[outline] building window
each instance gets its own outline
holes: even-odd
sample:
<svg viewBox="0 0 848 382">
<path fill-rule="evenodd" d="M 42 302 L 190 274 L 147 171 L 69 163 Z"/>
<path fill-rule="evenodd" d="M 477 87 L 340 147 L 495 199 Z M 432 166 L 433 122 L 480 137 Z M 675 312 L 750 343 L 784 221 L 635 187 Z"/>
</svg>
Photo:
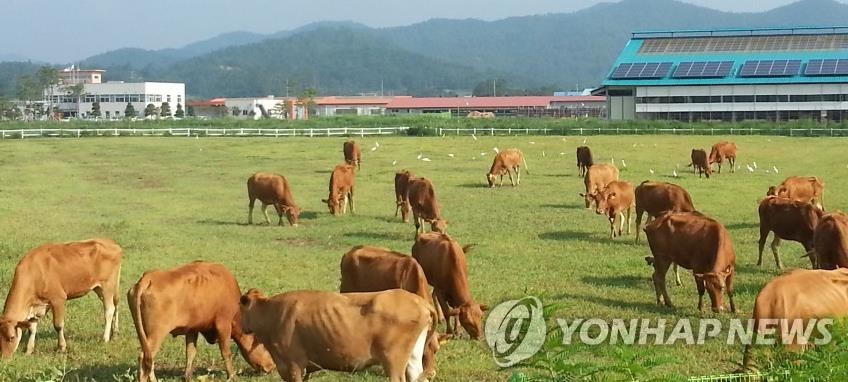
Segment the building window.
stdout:
<svg viewBox="0 0 848 382">
<path fill-rule="evenodd" d="M 99 102 L 102 103 L 106 103 L 110 102 L 110 98 L 109 95 L 100 95 L 99 98 Z"/>
<path fill-rule="evenodd" d="M 182 97 L 181 95 L 177 95 L 177 103 L 182 103 Z"/>
<path fill-rule="evenodd" d="M 84 102 L 91 103 L 96 102 L 96 96 L 94 95 L 85 95 L 84 98 Z"/>
<path fill-rule="evenodd" d="M 168 103 L 172 102 L 171 101 L 171 95 L 167 95 L 167 96 L 166 98 Z"/>
<path fill-rule="evenodd" d="M 243 110 L 242 113 L 243 116 L 247 116 L 248 114 L 248 110 Z"/>
<path fill-rule="evenodd" d="M 133 94 L 128 98 L 130 98 L 128 102 L 142 102 L 140 101 L 143 97 L 143 96 L 138 94 Z"/>
</svg>

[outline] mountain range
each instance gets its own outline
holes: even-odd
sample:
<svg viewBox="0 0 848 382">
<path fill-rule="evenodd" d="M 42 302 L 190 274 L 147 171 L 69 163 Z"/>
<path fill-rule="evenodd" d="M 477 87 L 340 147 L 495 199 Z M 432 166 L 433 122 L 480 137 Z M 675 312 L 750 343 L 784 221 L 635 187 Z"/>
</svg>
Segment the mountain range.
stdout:
<svg viewBox="0 0 848 382">
<path fill-rule="evenodd" d="M 352 22 L 319 22 L 293 30 L 268 34 L 230 32 L 176 49 L 148 50 L 130 48 L 118 49 L 83 59 L 79 63 L 81 67 L 106 69 L 108 80 L 186 82 L 189 96 L 195 98 L 296 93 L 307 87 L 316 88 L 320 94 L 354 94 L 365 92 L 424 95 L 442 95 L 447 90 L 470 90 L 483 81 L 497 79 L 500 88 L 516 91 L 542 88 L 579 89 L 598 85 L 632 32 L 642 30 L 742 28 L 843 25 L 848 18 L 848 5 L 831 0 L 804 0 L 760 13 L 728 13 L 671 0 L 623 0 L 616 3 L 603 3 L 571 13 L 515 17 L 495 21 L 435 19 L 402 27 L 372 28 Z M 14 93 L 14 76 L 38 65 L 0 63 L 0 93 Z"/>
</svg>

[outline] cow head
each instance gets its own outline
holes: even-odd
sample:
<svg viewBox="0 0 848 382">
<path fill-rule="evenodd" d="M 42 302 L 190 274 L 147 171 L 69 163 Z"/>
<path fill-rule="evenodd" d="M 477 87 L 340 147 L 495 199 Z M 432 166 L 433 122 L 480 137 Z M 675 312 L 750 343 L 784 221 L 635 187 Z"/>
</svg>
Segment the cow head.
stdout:
<svg viewBox="0 0 848 382">
<path fill-rule="evenodd" d="M 614 191 L 603 190 L 592 195 L 592 197 L 596 206 L 596 214 L 606 214 L 612 203 L 616 200 L 617 196 Z"/>
<path fill-rule="evenodd" d="M 275 369 L 275 362 L 267 350 L 256 338 L 253 334 L 246 334 L 242 332 L 241 327 L 235 328 L 236 324 L 234 321 L 233 337 L 242 356 L 255 371 L 261 373 L 268 373 Z M 241 319 L 237 317 L 239 327 Z"/>
<path fill-rule="evenodd" d="M 10 359 L 20 343 L 23 328 L 29 327 L 29 321 L 20 321 L 11 320 L 5 317 L 0 317 L 0 357 L 5 360 Z"/>
<path fill-rule="evenodd" d="M 495 175 L 491 173 L 487 173 L 486 176 L 488 184 L 489 187 L 491 188 L 495 187 L 496 176 Z"/>
<path fill-rule="evenodd" d="M 449 316 L 457 316 L 461 325 L 469 334 L 471 338 L 476 340 L 482 338 L 483 329 L 482 322 L 484 314 L 483 312 L 488 310 L 488 306 L 471 302 L 456 308 L 450 309 Z"/>
<path fill-rule="evenodd" d="M 726 282 L 727 274 L 723 272 L 707 272 L 709 273 L 695 274 L 695 277 L 702 280 L 709 295 L 711 300 L 711 308 L 713 312 L 720 313 L 725 311 L 723 296 L 727 288 Z"/>
<path fill-rule="evenodd" d="M 453 338 L 453 335 L 445 334 L 440 334 L 435 331 L 433 331 L 429 336 L 426 343 L 422 360 L 424 371 L 424 376 L 429 380 L 433 380 L 436 375 L 436 356 L 442 345 L 452 338 Z"/>
<path fill-rule="evenodd" d="M 299 218 L 300 214 L 302 210 L 296 206 L 288 206 L 283 208 L 286 214 L 288 222 L 293 226 L 298 226 Z"/>
<path fill-rule="evenodd" d="M 446 230 L 448 222 L 446 220 L 440 219 L 436 219 L 431 222 L 431 230 L 437 232 L 442 233 L 446 233 Z"/>
<path fill-rule="evenodd" d="M 263 294 L 257 288 L 252 288 L 240 298 L 240 312 L 242 332 L 245 334 L 251 334 L 255 331 L 257 322 L 254 322 L 256 314 L 250 311 L 255 307 L 257 301 L 264 298 Z"/>
<path fill-rule="evenodd" d="M 339 196 L 335 198 L 322 199 L 322 202 L 326 203 L 328 207 L 331 214 L 336 215 L 341 214 L 342 210 L 341 208 L 344 197 L 341 193 Z"/>
</svg>

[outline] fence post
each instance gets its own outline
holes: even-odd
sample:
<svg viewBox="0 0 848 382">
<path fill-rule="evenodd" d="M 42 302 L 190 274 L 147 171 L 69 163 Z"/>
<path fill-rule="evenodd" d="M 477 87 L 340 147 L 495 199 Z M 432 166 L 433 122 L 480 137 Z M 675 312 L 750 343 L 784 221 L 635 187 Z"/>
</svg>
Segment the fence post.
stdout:
<svg viewBox="0 0 848 382">
<path fill-rule="evenodd" d="M 494 127 L 490 128 L 490 132 L 491 136 L 492 136 L 496 135 L 494 133 L 494 128 L 492 128 Z"/>
</svg>

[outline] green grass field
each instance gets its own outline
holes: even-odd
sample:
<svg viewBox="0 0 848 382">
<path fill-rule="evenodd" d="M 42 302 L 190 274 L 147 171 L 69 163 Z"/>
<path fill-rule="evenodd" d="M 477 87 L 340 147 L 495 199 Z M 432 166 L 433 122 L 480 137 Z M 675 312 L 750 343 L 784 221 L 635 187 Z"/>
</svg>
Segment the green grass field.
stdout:
<svg viewBox="0 0 848 382">
<path fill-rule="evenodd" d="M 44 242 L 77 240 L 97 236 L 111 237 L 124 247 L 120 335 L 114 343 L 102 344 L 102 307 L 94 294 L 68 303 L 66 329 L 69 347 L 66 358 L 55 352 L 56 337 L 47 319 L 42 322 L 34 356 L 16 354 L 12 361 L 0 365 L 1 380 L 37 380 L 65 367 L 70 379 L 114 380 L 135 374 L 138 345 L 123 295 L 146 269 L 173 267 L 199 258 L 223 263 L 235 273 L 243 290 L 256 286 L 269 295 L 295 289 L 336 290 L 339 282 L 338 260 L 352 245 L 369 244 L 409 252 L 414 238 L 414 226 L 394 219 L 393 173 L 405 168 L 434 181 L 451 234 L 463 244 L 474 243 L 477 247 L 468 255 L 474 299 L 493 306 L 504 300 L 535 294 L 546 303 L 563 303 L 560 318 L 749 318 L 756 293 L 777 271 L 768 249 L 763 267 L 756 267 L 757 202 L 769 187 L 789 175 L 819 175 L 826 180 L 825 208 L 832 210 L 845 207 L 848 165 L 843 138 L 730 137 L 739 145 L 739 171 L 701 180 L 685 168 L 691 147 L 708 147 L 720 137 L 656 136 L 588 137 L 597 162 L 615 161 L 623 179 L 636 183 L 649 179 L 676 182 L 690 191 L 698 209 L 720 221 L 730 230 L 737 252 L 737 315 L 697 312 L 697 294 L 690 272 L 682 272 L 684 286 L 668 285 L 677 309 L 657 308 L 650 278 L 652 270 L 642 258 L 650 253 L 644 240 L 634 245 L 632 236 L 609 241 L 607 219 L 583 208 L 581 179 L 577 175 L 573 153 L 583 137 L 536 137 L 362 138 L 363 162 L 355 193 L 357 214 L 331 217 L 321 199 L 326 197 L 330 169 L 342 161 L 342 138 L 290 139 L 152 138 L 39 139 L 0 142 L 0 294 L 6 295 L 15 264 L 28 250 Z M 246 178 L 257 170 L 286 174 L 303 211 L 299 228 L 247 224 Z M 628 350 L 671 357 L 672 361 L 651 371 L 651 376 L 716 374 L 736 370 L 742 347 L 712 341 L 703 346 L 633 346 Z M 485 343 L 464 338 L 447 343 L 438 355 L 438 381 L 503 381 L 515 370 L 498 370 Z M 493 148 L 517 147 L 524 150 L 530 170 L 518 188 L 487 189 L 484 176 L 494 155 Z M 157 359 L 157 374 L 171 381 L 181 377 L 184 364 L 184 341 L 169 338 Z M 217 347 L 200 345 L 195 376 L 224 377 Z M 316 381 L 383 381 L 380 369 L 354 375 L 326 372 L 313 376 Z M 787 267 L 810 267 L 799 243 L 785 242 L 782 256 Z M 602 345 L 583 360 L 601 363 L 616 362 L 614 346 Z M 276 375 L 260 377 L 244 371 L 241 380 L 278 380 Z M 759 168 L 751 174 L 745 165 L 754 161 Z M 237 356 L 237 367 L 244 370 L 247 364 Z M 428 162 L 415 159 L 420 154 L 433 160 Z M 677 180 L 670 175 L 679 163 Z M 263 221 L 257 208 L 255 221 Z M 379 150 L 369 151 L 379 141 Z"/>
</svg>

